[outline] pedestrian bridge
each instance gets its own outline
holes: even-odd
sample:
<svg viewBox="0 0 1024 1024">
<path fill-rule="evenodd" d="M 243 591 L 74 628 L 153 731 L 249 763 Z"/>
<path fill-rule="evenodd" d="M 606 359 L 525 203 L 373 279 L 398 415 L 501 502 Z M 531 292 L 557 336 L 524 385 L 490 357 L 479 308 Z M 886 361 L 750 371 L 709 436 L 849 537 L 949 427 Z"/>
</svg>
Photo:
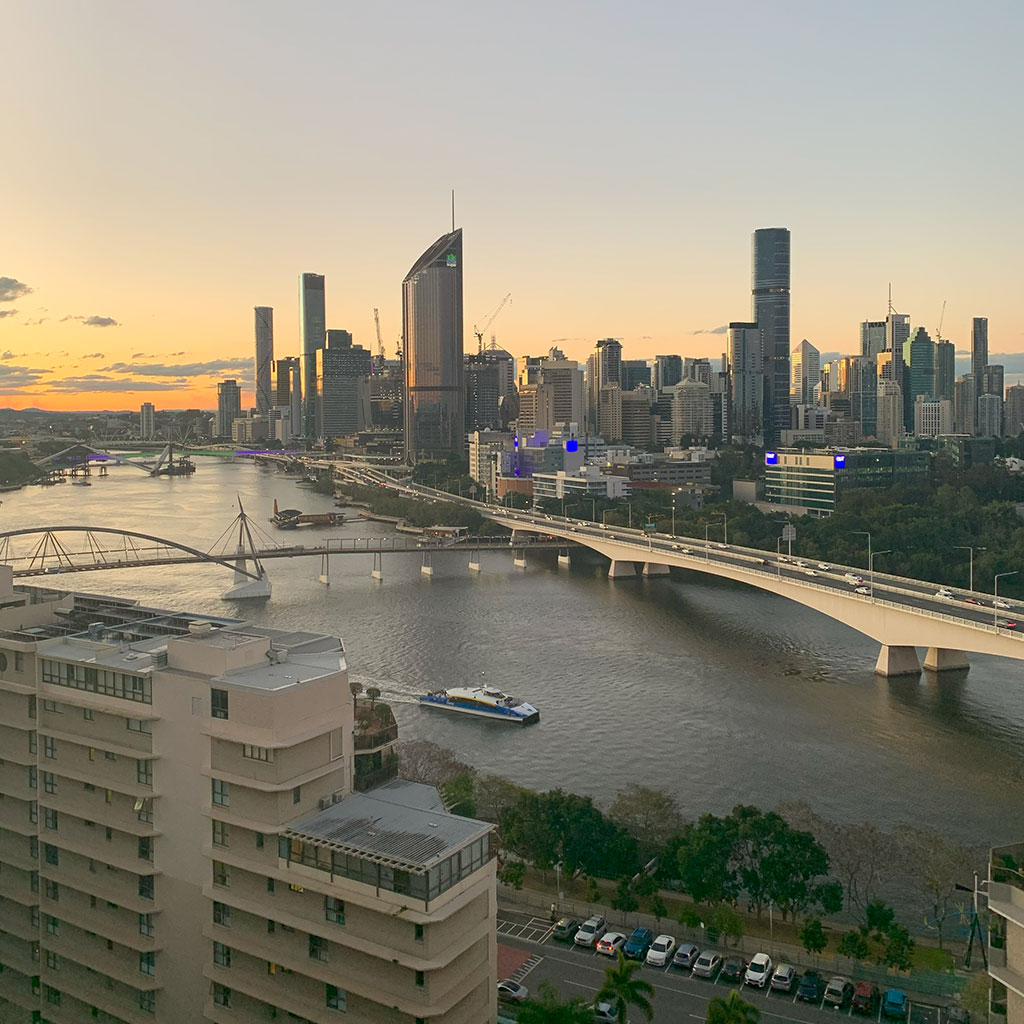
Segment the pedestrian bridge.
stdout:
<svg viewBox="0 0 1024 1024">
<path fill-rule="evenodd" d="M 670 566 L 742 582 L 795 601 L 839 621 L 877 641 L 882 647 L 874 670 L 885 677 L 919 673 L 918 647 L 928 648 L 923 667 L 937 672 L 968 668 L 967 653 L 997 655 L 1024 661 L 1024 610 L 995 608 L 992 595 L 958 593 L 953 601 L 937 598 L 937 584 L 874 572 L 870 578 L 864 570 L 831 565 L 826 569 L 763 551 L 614 527 L 527 512 L 518 512 L 477 505 L 482 514 L 518 534 L 541 533 L 591 548 L 610 560 L 609 579 L 668 574 Z M 860 594 L 845 576 L 847 572 L 861 575 L 870 594 Z M 1011 626 L 1017 613 L 1022 615 L 1020 632 Z M 568 552 L 559 558 L 567 565 Z"/>
</svg>

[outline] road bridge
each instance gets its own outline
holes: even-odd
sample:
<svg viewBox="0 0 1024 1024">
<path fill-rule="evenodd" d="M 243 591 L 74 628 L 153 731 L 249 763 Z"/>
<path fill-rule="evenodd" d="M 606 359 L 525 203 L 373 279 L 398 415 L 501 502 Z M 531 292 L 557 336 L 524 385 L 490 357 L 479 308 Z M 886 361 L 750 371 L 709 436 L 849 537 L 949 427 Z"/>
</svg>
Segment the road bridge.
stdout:
<svg viewBox="0 0 1024 1024">
<path fill-rule="evenodd" d="M 514 538 L 536 532 L 595 550 L 610 560 L 609 579 L 621 579 L 638 575 L 665 575 L 674 567 L 734 580 L 787 598 L 844 623 L 881 644 L 875 672 L 888 677 L 920 673 L 917 647 L 928 648 L 923 667 L 936 671 L 968 669 L 967 653 L 991 654 L 1024 661 L 1024 609 L 989 594 L 945 591 L 933 583 L 840 565 L 807 562 L 774 553 L 640 530 L 488 505 L 415 484 L 395 480 L 382 471 L 344 465 L 340 474 L 357 482 L 390 487 L 414 497 L 458 502 L 475 507 L 483 516 L 512 530 Z M 1021 615 L 1021 630 L 1017 631 L 1017 615 Z M 559 561 L 568 564 L 568 554 Z"/>
</svg>

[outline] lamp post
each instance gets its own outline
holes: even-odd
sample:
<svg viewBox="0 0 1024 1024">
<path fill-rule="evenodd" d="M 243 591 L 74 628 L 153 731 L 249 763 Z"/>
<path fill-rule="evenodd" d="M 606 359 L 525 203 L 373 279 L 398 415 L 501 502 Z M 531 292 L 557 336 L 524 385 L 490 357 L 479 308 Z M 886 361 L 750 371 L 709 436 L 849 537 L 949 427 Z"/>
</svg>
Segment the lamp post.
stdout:
<svg viewBox="0 0 1024 1024">
<path fill-rule="evenodd" d="M 596 498 L 591 497 L 592 505 L 592 521 L 596 522 Z"/>
<path fill-rule="evenodd" d="M 632 530 L 632 521 L 631 502 L 627 503 L 628 517 L 628 528 Z"/>
<path fill-rule="evenodd" d="M 606 517 L 607 513 L 612 510 L 607 508 L 602 511 L 602 525 L 606 525 Z"/>
<path fill-rule="evenodd" d="M 998 628 L 998 615 L 999 611 L 998 604 L 998 582 L 1000 578 L 1016 575 L 1018 571 L 1013 571 L 994 575 L 994 599 L 993 603 L 994 619 L 994 625 Z"/>
<path fill-rule="evenodd" d="M 777 576 L 781 579 L 781 545 L 782 537 L 780 536 L 777 540 L 777 558 L 776 562 L 777 572 Z"/>
<path fill-rule="evenodd" d="M 879 555 L 891 553 L 893 549 L 888 549 L 886 550 L 873 552 L 869 557 L 869 575 L 871 595 L 872 599 L 874 598 L 873 589 L 873 559 Z"/>
<path fill-rule="evenodd" d="M 706 523 L 705 526 L 705 547 L 706 561 L 710 561 L 709 550 L 709 537 L 708 535 L 710 524 Z"/>
<path fill-rule="evenodd" d="M 871 535 L 869 531 L 851 531 L 855 535 L 863 535 L 867 537 L 868 550 L 869 570 L 871 564 L 872 558 Z"/>
<path fill-rule="evenodd" d="M 675 536 L 675 523 L 676 505 L 677 495 L 680 493 L 678 488 L 672 492 L 672 535 Z"/>
<path fill-rule="evenodd" d="M 969 550 L 969 589 L 973 594 L 973 557 L 975 550 L 983 551 L 988 549 L 985 547 L 977 547 L 962 545 L 955 545 L 953 549 Z"/>
</svg>

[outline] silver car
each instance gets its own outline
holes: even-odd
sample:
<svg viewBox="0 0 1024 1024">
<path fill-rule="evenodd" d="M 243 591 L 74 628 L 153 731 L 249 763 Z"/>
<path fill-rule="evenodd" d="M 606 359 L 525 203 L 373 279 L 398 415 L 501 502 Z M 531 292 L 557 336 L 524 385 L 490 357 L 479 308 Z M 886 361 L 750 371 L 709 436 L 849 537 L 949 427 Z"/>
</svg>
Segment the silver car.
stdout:
<svg viewBox="0 0 1024 1024">
<path fill-rule="evenodd" d="M 712 978 L 716 976 L 722 965 L 722 956 L 715 951 L 703 951 L 694 963 L 692 971 L 693 975 L 699 977 Z"/>
<path fill-rule="evenodd" d="M 594 947 L 607 930 L 605 919 L 599 915 L 595 915 L 584 922 L 574 937 L 574 943 L 579 946 Z"/>
</svg>

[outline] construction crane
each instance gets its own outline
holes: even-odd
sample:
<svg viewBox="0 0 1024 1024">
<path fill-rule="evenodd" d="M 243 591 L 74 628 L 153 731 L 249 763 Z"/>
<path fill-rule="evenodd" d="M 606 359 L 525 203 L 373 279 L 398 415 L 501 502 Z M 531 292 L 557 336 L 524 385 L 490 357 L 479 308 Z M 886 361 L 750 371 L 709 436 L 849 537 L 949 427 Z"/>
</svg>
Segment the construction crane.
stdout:
<svg viewBox="0 0 1024 1024">
<path fill-rule="evenodd" d="M 944 314 L 947 300 L 944 300 L 943 303 L 938 326 L 936 333 L 937 342 L 942 342 L 943 340 L 941 333 L 941 329 L 944 318 Z"/>
<path fill-rule="evenodd" d="M 482 329 L 478 329 L 474 324 L 473 332 L 478 341 L 478 351 L 481 355 L 484 349 L 483 338 L 484 334 L 494 321 L 505 305 L 511 297 L 511 293 L 508 293 L 487 320 Z"/>
<path fill-rule="evenodd" d="M 373 310 L 374 315 L 377 344 L 377 357 L 381 365 L 384 361 L 384 351 L 382 341 L 378 307 Z"/>
</svg>

